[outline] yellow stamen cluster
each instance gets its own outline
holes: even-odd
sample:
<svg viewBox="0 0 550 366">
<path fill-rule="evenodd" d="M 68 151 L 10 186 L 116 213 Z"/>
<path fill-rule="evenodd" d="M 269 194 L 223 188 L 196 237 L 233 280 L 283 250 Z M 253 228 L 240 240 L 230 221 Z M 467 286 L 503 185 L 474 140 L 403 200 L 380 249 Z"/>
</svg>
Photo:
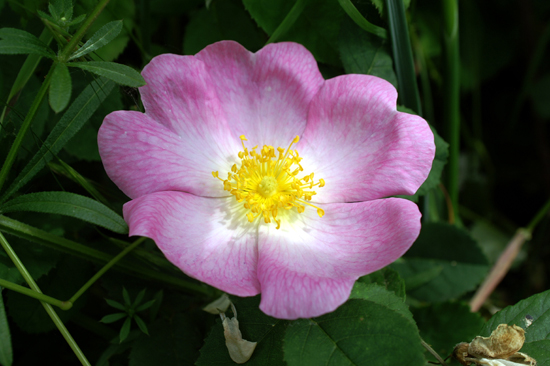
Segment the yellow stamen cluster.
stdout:
<svg viewBox="0 0 550 366">
<path fill-rule="evenodd" d="M 265 223 L 269 223 L 273 220 L 277 224 L 276 229 L 280 228 L 281 221 L 277 217 L 279 209 L 290 210 L 295 207 L 298 213 L 304 212 L 306 205 L 316 208 L 320 217 L 324 216 L 324 211 L 320 208 L 308 203 L 317 193 L 311 189 L 316 186 L 320 188 L 325 185 L 324 179 L 319 179 L 315 184 L 313 179 L 314 173 L 298 178 L 297 177 L 303 169 L 300 163 L 302 159 L 296 150 L 291 149 L 292 145 L 299 141 L 299 135 L 294 139 L 286 150 L 281 147 L 277 147 L 278 157 L 273 146 L 264 145 L 260 152 L 256 152 L 257 145 L 249 151 L 245 146 L 246 136 L 240 135 L 243 150 L 237 154 L 241 161 L 240 167 L 233 165 L 225 180 L 219 177 L 217 172 L 212 172 L 213 176 L 223 182 L 224 189 L 234 195 L 238 202 L 244 202 L 244 208 L 249 211 L 247 215 L 249 222 L 254 222 L 258 217 L 263 217 Z"/>
</svg>

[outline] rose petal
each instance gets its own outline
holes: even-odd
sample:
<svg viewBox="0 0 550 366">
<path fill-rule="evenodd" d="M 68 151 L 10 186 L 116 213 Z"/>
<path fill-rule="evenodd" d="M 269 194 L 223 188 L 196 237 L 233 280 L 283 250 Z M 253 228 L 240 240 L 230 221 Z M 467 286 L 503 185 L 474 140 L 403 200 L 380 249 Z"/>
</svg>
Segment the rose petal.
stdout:
<svg viewBox="0 0 550 366">
<path fill-rule="evenodd" d="M 317 202 L 347 202 L 362 201 L 402 194 L 413 195 L 428 176 L 435 153 L 435 148 L 433 135 L 427 123 L 420 117 L 396 111 L 396 91 L 391 84 L 377 77 L 364 75 L 345 75 L 327 81 L 311 104 L 307 127 L 297 148 L 304 158 L 303 162 L 305 173 L 315 172 L 316 178 L 324 178 L 326 186 L 317 190 L 318 195 L 313 198 Z"/>
<path fill-rule="evenodd" d="M 246 135 L 252 146 L 257 145 L 261 148 L 264 145 L 279 146 L 286 147 L 296 135 L 301 135 L 305 128 L 309 103 L 324 81 L 318 69 L 315 59 L 307 49 L 297 43 L 280 43 L 268 45 L 255 54 L 251 53 L 239 44 L 231 41 L 223 41 L 209 46 L 197 54 L 196 58 L 204 62 L 212 80 L 216 80 L 216 91 L 222 109 L 234 136 Z"/>
<path fill-rule="evenodd" d="M 123 206 L 124 218 L 129 226 L 131 236 L 139 235 L 153 239 L 166 257 L 186 274 L 229 293 L 240 296 L 252 296 L 258 294 L 260 289 L 256 274 L 257 260 L 257 232 L 255 226 L 249 224 L 235 203 L 234 198 L 204 198 L 181 192 L 156 192 L 128 202 Z"/>
<path fill-rule="evenodd" d="M 192 134 L 180 136 L 155 121 L 145 114 L 131 111 L 116 111 L 106 117 L 98 133 L 98 141 L 99 151 L 106 171 L 109 176 L 125 194 L 134 199 L 150 193 L 161 191 L 185 191 L 198 195 L 214 197 L 229 196 L 223 189 L 223 184 L 212 176 L 212 172 L 222 168 L 229 169 L 235 156 L 226 156 L 214 143 L 201 146 L 201 142 L 195 139 Z"/>
<path fill-rule="evenodd" d="M 290 319 L 314 317 L 333 311 L 348 299 L 354 281 L 359 277 L 380 269 L 394 261 L 405 253 L 420 233 L 420 214 L 416 205 L 408 200 L 393 198 L 355 203 L 339 203 L 322 205 L 326 215 L 320 219 L 314 209 L 307 208 L 303 214 L 294 213 L 294 222 L 282 222 L 281 230 L 275 230 L 274 225 L 261 225 L 259 230 L 258 265 L 258 276 L 261 286 L 262 299 L 260 307 L 266 314 L 279 318 Z"/>
</svg>

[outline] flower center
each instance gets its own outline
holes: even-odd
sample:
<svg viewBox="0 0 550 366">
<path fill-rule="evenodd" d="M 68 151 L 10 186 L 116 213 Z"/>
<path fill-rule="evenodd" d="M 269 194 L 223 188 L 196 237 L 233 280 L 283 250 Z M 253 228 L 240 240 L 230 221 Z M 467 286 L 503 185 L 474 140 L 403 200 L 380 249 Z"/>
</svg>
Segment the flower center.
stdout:
<svg viewBox="0 0 550 366">
<path fill-rule="evenodd" d="M 317 193 L 311 189 L 316 186 L 320 188 L 325 185 L 324 179 L 320 179 L 314 184 L 314 172 L 297 179 L 297 175 L 304 170 L 300 164 L 302 159 L 296 150 L 291 149 L 292 145 L 299 141 L 299 135 L 294 139 L 286 150 L 281 147 L 277 147 L 278 157 L 273 146 L 264 145 L 258 154 L 256 146 L 249 151 L 245 146 L 246 136 L 240 135 L 243 151 L 238 152 L 238 156 L 241 160 L 240 167 L 233 165 L 226 179 L 219 178 L 217 171 L 212 172 L 213 176 L 223 182 L 224 189 L 234 195 L 238 202 L 243 202 L 243 207 L 248 210 L 247 217 L 249 222 L 254 222 L 258 217 L 263 217 L 265 223 L 270 223 L 272 219 L 277 224 L 276 229 L 280 228 L 281 220 L 276 218 L 280 210 L 290 210 L 295 208 L 298 213 L 304 212 L 306 205 L 316 208 L 320 217 L 324 216 L 324 211 L 320 208 L 308 203 Z"/>
</svg>

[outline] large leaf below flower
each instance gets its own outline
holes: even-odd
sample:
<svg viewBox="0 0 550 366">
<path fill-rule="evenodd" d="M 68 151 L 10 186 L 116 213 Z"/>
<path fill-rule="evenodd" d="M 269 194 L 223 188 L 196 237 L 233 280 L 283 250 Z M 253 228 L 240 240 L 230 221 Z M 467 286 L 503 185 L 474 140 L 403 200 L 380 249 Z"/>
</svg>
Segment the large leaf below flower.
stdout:
<svg viewBox="0 0 550 366">
<path fill-rule="evenodd" d="M 456 298 L 466 292 L 474 289 L 483 279 L 488 270 L 488 263 L 483 253 L 477 244 L 465 230 L 443 223 L 430 223 L 424 225 L 418 238 L 406 255 L 391 265 L 405 280 L 408 295 L 417 299 L 430 302 L 441 302 Z"/>
<path fill-rule="evenodd" d="M 486 324 L 482 329 L 480 333 L 481 336 L 489 336 L 492 331 L 500 324 L 506 323 L 510 325 L 514 324 L 526 329 L 524 346 L 520 351 L 534 358 L 537 362 L 537 366 L 550 366 L 550 328 L 550 290 L 533 296 L 521 301 L 515 305 L 507 307 L 494 315 Z M 527 324 L 525 318 L 528 315 L 533 318 L 531 325 L 526 328 Z"/>
<path fill-rule="evenodd" d="M 348 365 L 423 365 L 425 361 L 418 331 L 415 325 L 400 314 L 391 310 L 385 306 L 367 300 L 350 300 L 334 312 L 317 318 L 298 320 L 290 324 L 285 335 L 284 345 L 285 359 L 289 366 Z"/>
</svg>

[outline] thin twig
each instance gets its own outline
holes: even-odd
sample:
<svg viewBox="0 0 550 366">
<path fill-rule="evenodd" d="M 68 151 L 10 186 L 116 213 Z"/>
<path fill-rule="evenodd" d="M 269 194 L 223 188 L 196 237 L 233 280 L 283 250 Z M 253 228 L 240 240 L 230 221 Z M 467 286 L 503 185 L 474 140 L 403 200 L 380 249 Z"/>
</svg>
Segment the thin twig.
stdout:
<svg viewBox="0 0 550 366">
<path fill-rule="evenodd" d="M 501 255 L 491 270 L 491 271 L 470 302 L 471 311 L 476 312 L 478 311 L 507 273 L 512 263 L 517 256 L 521 247 L 525 241 L 531 239 L 531 231 L 521 228 L 520 228 L 508 244 L 506 249 Z"/>
<path fill-rule="evenodd" d="M 421 342 L 422 346 L 432 354 L 439 362 L 442 366 L 447 366 L 447 364 L 445 362 L 434 349 L 421 338 Z"/>
</svg>

